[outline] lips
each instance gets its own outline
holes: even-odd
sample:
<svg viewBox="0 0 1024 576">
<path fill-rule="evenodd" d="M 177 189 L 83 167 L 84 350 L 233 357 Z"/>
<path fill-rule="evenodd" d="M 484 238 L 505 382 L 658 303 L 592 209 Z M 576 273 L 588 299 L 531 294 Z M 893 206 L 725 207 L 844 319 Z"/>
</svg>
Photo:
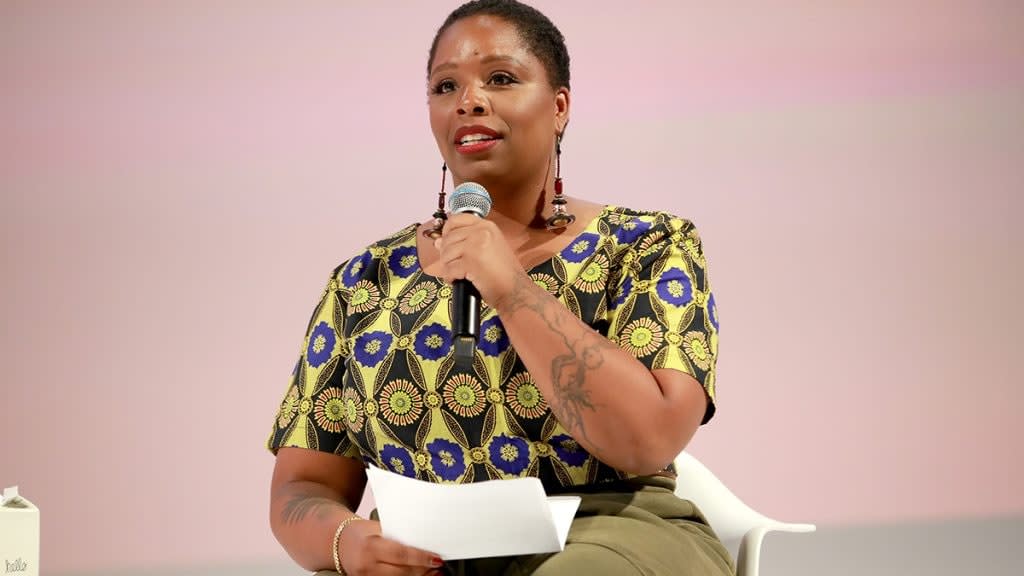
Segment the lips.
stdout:
<svg viewBox="0 0 1024 576">
<path fill-rule="evenodd" d="M 456 130 L 454 137 L 454 143 L 459 152 L 480 148 L 490 148 L 497 141 L 502 139 L 499 133 L 487 127 L 478 125 L 464 126 Z"/>
</svg>

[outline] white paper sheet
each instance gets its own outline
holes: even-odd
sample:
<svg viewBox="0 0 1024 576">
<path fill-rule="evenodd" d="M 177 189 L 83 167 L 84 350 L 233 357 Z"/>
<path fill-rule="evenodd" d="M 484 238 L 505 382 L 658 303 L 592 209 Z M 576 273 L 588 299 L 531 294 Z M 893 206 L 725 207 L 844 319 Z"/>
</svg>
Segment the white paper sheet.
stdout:
<svg viewBox="0 0 1024 576">
<path fill-rule="evenodd" d="M 580 502 L 577 496 L 546 496 L 541 483 L 537 478 L 486 481 L 460 485 L 438 484 L 420 481 L 370 466 L 368 472 L 384 536 L 436 554 L 447 560 L 553 552 L 562 550 L 572 521 Z"/>
</svg>

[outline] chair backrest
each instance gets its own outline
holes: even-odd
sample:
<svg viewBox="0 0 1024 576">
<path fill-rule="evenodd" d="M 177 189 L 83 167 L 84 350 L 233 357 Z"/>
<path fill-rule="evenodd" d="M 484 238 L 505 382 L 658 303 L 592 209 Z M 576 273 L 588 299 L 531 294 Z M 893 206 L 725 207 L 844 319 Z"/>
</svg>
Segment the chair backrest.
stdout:
<svg viewBox="0 0 1024 576">
<path fill-rule="evenodd" d="M 740 542 L 744 535 L 752 528 L 772 521 L 749 507 L 732 492 L 706 467 L 690 454 L 683 452 L 676 458 L 675 463 L 678 475 L 676 495 L 694 502 L 704 515 L 715 532 L 734 558 L 737 556 Z"/>
</svg>

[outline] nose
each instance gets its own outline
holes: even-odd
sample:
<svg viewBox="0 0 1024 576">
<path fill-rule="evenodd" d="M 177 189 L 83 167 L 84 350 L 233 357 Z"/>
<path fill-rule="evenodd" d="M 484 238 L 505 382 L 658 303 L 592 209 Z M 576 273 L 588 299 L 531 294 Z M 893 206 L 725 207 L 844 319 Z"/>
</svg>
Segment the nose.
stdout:
<svg viewBox="0 0 1024 576">
<path fill-rule="evenodd" d="M 457 111 L 459 116 L 468 114 L 477 115 L 482 115 L 486 114 L 489 108 L 489 104 L 479 87 L 474 86 L 467 86 L 462 95 Z"/>
</svg>

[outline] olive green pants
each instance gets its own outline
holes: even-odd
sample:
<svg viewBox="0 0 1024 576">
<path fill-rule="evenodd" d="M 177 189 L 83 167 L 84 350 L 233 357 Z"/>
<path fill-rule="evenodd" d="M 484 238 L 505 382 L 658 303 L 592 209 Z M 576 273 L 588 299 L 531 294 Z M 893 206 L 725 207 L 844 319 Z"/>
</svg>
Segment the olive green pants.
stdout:
<svg viewBox="0 0 1024 576">
<path fill-rule="evenodd" d="M 674 495 L 674 480 L 660 477 L 646 477 L 617 485 L 616 489 L 565 493 L 582 496 L 582 502 L 571 527 L 564 550 L 557 553 L 455 561 L 446 562 L 445 574 L 456 576 L 552 576 L 556 575 L 621 576 L 641 575 L 650 576 L 725 576 L 734 574 L 733 561 L 695 505 Z M 316 576 L 337 576 L 334 571 L 323 571 Z"/>
</svg>

